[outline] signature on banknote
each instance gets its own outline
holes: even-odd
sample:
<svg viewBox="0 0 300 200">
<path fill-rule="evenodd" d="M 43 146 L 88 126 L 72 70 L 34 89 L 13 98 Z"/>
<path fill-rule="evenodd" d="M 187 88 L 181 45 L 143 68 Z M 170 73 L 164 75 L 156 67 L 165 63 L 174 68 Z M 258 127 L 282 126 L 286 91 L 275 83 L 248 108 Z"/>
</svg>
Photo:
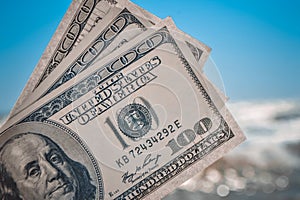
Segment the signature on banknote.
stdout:
<svg viewBox="0 0 300 200">
<path fill-rule="evenodd" d="M 123 174 L 122 177 L 123 178 L 122 181 L 124 183 L 132 183 L 132 184 L 138 180 L 141 179 L 153 170 L 158 167 L 158 163 L 159 159 L 162 155 L 161 154 L 151 155 L 153 154 L 148 154 L 145 158 L 142 164 L 137 166 L 136 167 L 135 171 L 132 173 L 128 171 Z"/>
</svg>

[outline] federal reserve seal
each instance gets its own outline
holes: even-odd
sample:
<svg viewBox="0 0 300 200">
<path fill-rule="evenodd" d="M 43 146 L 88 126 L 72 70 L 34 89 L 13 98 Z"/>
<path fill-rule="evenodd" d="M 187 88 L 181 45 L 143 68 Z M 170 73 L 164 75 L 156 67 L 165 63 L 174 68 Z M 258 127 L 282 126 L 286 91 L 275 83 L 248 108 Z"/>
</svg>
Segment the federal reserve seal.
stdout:
<svg viewBox="0 0 300 200">
<path fill-rule="evenodd" d="M 144 106 L 140 104 L 134 103 L 126 106 L 121 110 L 118 116 L 118 125 L 120 130 L 127 136 L 133 139 L 136 139 L 142 137 L 146 134 L 147 134 L 151 127 L 152 122 L 151 115 L 148 109 Z"/>
</svg>

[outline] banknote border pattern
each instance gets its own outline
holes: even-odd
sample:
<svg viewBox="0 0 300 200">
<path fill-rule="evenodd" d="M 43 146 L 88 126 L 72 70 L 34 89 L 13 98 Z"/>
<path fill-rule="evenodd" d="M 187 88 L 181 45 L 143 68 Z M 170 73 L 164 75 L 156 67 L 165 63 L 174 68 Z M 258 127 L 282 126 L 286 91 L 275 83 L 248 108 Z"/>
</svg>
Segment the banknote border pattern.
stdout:
<svg viewBox="0 0 300 200">
<path fill-rule="evenodd" d="M 187 46 L 189 47 L 196 60 L 199 61 L 203 53 L 203 51 L 190 43 L 186 41 Z"/>
<path fill-rule="evenodd" d="M 81 68 L 79 69 L 77 65 L 75 65 L 80 58 L 87 52 L 88 52 L 91 47 L 91 46 L 87 47 L 75 60 L 70 66 L 51 86 L 41 97 L 42 97 L 48 94 L 65 83 L 70 80 L 83 71 L 88 68 L 99 55 L 113 42 L 116 37 L 114 37 L 109 40 L 107 40 L 103 39 L 104 35 L 107 31 L 112 25 L 113 24 L 122 17 L 125 21 L 126 22 L 119 32 L 120 33 L 128 26 L 132 24 L 137 24 L 138 27 L 146 31 L 146 27 L 131 13 L 125 8 L 121 12 L 101 33 L 97 38 L 93 40 L 94 41 L 89 44 L 94 45 L 95 41 L 100 41 L 104 43 L 102 48 L 93 59 L 89 61 L 89 63 L 85 65 Z"/>
<path fill-rule="evenodd" d="M 90 15 L 92 14 L 97 4 L 101 1 L 106 1 L 111 4 L 116 4 L 117 2 L 113 0 L 86 0 L 81 3 L 80 8 L 72 20 L 72 22 L 68 27 L 62 38 L 57 45 L 57 46 L 54 52 L 55 52 L 51 57 L 48 63 L 47 62 L 47 66 L 43 71 L 42 75 L 36 84 L 34 88 L 34 90 L 51 74 L 56 67 L 61 61 L 57 63 L 54 62 L 55 57 L 60 50 L 63 42 L 66 37 L 67 39 L 68 32 L 73 28 L 71 27 L 79 26 L 79 30 L 76 35 L 73 39 L 73 45 L 74 44 L 80 35 L 85 26 L 86 25 Z M 93 3 L 89 11 L 90 11 L 84 21 L 83 21 L 79 24 L 76 19 L 79 17 L 80 13 L 81 10 L 86 10 L 86 4 L 90 2 L 88 1 L 93 1 Z M 64 54 L 63 56 L 64 58 L 70 53 L 73 48 L 74 45 L 71 46 Z"/>
</svg>

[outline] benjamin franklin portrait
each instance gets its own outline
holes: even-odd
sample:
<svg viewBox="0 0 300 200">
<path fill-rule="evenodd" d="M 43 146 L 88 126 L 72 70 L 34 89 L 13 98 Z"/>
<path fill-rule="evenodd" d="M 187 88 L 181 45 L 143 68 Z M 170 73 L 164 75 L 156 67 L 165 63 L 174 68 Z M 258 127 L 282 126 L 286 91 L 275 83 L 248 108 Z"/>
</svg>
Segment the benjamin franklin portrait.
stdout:
<svg viewBox="0 0 300 200">
<path fill-rule="evenodd" d="M 15 135 L 7 140 L 0 148 L 0 200 L 32 200 L 51 199 L 68 200 L 72 199 L 77 200 L 84 200 L 95 199 L 96 191 L 96 187 L 92 182 L 89 172 L 83 164 L 70 158 L 58 144 L 43 134 L 28 132 Z"/>
</svg>

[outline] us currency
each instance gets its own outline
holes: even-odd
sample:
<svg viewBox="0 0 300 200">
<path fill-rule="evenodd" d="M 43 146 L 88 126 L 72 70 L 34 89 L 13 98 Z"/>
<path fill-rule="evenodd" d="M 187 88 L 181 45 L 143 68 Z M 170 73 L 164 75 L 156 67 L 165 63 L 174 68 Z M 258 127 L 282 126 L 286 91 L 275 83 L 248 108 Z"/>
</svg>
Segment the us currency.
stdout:
<svg viewBox="0 0 300 200">
<path fill-rule="evenodd" d="M 73 48 L 77 46 L 81 40 L 96 27 L 97 24 L 102 27 L 109 22 L 113 23 L 111 18 L 116 11 L 120 11 L 114 6 L 117 5 L 119 9 L 124 9 L 127 1 L 125 0 L 121 0 L 117 3 L 116 1 L 105 0 L 99 1 L 81 1 L 81 5 L 77 5 L 79 1 L 74 1 L 71 5 L 65 17 L 61 23 L 62 28 L 67 28 L 71 29 L 74 25 L 77 25 L 73 18 L 73 21 L 69 24 L 65 22 L 71 18 L 69 12 L 73 12 L 74 13 L 72 17 L 75 18 L 79 16 L 78 11 L 83 10 L 88 10 L 90 15 L 86 17 L 87 25 L 82 22 L 85 28 L 79 29 L 75 37 L 71 36 L 74 41 L 69 41 L 70 35 L 69 33 L 64 35 L 60 37 L 60 34 L 63 32 L 60 27 L 58 29 L 56 33 L 53 37 L 41 59 L 38 65 L 34 71 L 31 77 L 14 108 L 11 113 L 12 116 L 17 113 L 23 109 L 23 108 L 36 100 L 32 94 L 37 90 L 40 91 L 46 90 L 45 85 L 49 84 L 49 82 L 42 84 L 53 72 L 58 70 L 61 62 L 71 53 Z M 141 22 L 137 21 L 137 22 L 131 20 L 129 23 L 127 18 L 126 21 L 125 28 L 129 26 L 133 24 L 139 25 L 135 32 L 132 32 L 134 36 L 139 33 L 144 26 Z M 106 41 L 104 37 L 103 39 L 105 43 L 104 49 L 124 30 L 117 30 L 117 31 L 113 37 L 109 38 L 109 41 Z M 54 52 L 49 53 L 50 50 L 53 50 L 53 46 L 59 43 L 57 47 Z M 111 26 L 115 26 L 115 28 L 123 28 L 125 27 L 118 27 L 119 24 L 114 25 L 112 23 Z M 61 48 L 65 47 L 67 45 L 66 51 L 62 51 Z M 128 38 L 123 38 L 122 42 L 130 39 Z M 85 8 L 87 7 L 86 3 L 91 4 L 89 8 Z M 77 6 L 77 10 L 74 11 L 74 7 Z M 73 75 L 77 73 L 75 72 L 71 72 Z M 63 69 L 59 71 L 67 70 L 68 69 Z M 60 41 L 56 41 L 59 37 Z M 64 45 L 65 40 L 67 44 Z M 84 51 L 82 48 L 79 50 Z M 73 59 L 77 59 L 71 56 Z M 39 74 L 42 72 L 43 70 L 43 74 Z M 103 51 L 100 52 L 103 54 Z M 69 71 L 72 71 L 70 68 Z"/>
<path fill-rule="evenodd" d="M 206 167 L 245 139 L 241 131 L 227 109 L 218 107 L 222 100 L 217 94 L 205 89 L 201 75 L 196 73 L 195 62 L 190 60 L 193 56 L 186 45 L 176 38 L 167 26 L 149 29 L 88 68 L 72 79 L 43 97 L 11 119 L 1 128 L 0 149 L 1 175 L 6 178 L 1 183 L 1 195 L 21 196 L 25 199 L 136 199 L 159 199 L 200 170 Z"/>
<path fill-rule="evenodd" d="M 118 2 L 114 0 L 77 0 L 72 2 L 63 18 L 49 43 L 46 48 L 29 80 L 23 90 L 15 105 L 10 114 L 10 115 L 14 115 L 20 111 L 20 107 L 28 98 L 31 94 L 56 68 L 59 64 L 97 24 L 100 23 L 112 7 L 114 7 Z"/>
<path fill-rule="evenodd" d="M 19 106 L 19 111 L 30 105 L 38 99 L 49 93 L 74 77 L 87 68 L 94 62 L 102 58 L 107 55 L 145 30 L 153 25 L 162 22 L 159 18 L 146 11 L 129 1 L 119 1 L 117 5 L 119 9 L 115 8 L 110 9 L 110 10 L 102 20 L 101 25 L 100 22 L 83 42 L 60 63 L 59 68 L 46 79 L 30 96 L 30 97 Z M 189 45 L 191 51 L 195 52 L 195 48 L 198 54 L 196 56 L 202 67 L 210 52 L 210 48 L 202 43 L 195 40 L 191 40 L 191 37 L 185 37 L 186 43 Z M 103 37 L 108 37 L 107 30 L 111 35 L 108 39 Z M 194 44 L 190 44 L 191 41 Z"/>
</svg>

